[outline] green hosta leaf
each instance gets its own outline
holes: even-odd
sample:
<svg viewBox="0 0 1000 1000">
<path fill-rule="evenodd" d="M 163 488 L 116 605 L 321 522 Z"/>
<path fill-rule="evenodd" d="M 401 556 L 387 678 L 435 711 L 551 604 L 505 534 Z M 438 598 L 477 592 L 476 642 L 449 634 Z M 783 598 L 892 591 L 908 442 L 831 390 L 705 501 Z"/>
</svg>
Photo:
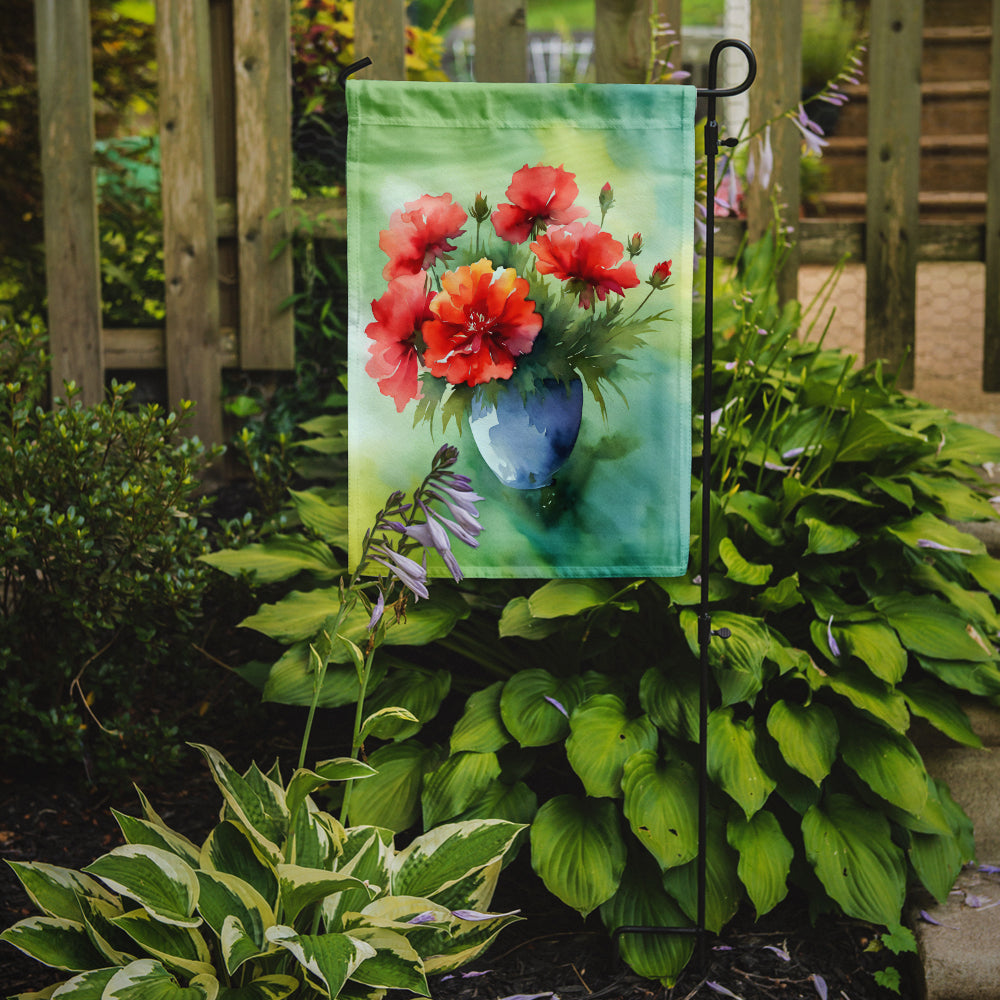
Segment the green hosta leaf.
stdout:
<svg viewBox="0 0 1000 1000">
<path fill-rule="evenodd" d="M 289 926 L 278 925 L 268 929 L 267 936 L 270 942 L 289 951 L 312 978 L 323 986 L 331 997 L 338 996 L 345 983 L 365 960 L 375 957 L 375 949 L 367 943 L 343 933 L 334 933 L 319 935 L 299 935 Z"/>
<path fill-rule="evenodd" d="M 191 866 L 171 852 L 142 844 L 128 844 L 114 849 L 88 866 L 85 871 L 98 877 L 113 891 L 136 901 L 154 918 L 165 923 L 182 927 L 196 927 L 202 920 L 195 913 L 199 892 L 198 880 Z"/>
<path fill-rule="evenodd" d="M 218 1000 L 284 1000 L 293 994 L 300 984 L 299 980 L 290 976 L 279 974 L 272 974 L 257 978 L 243 986 L 223 988 L 219 994 Z"/>
<path fill-rule="evenodd" d="M 470 751 L 483 753 L 494 752 L 509 743 L 512 738 L 503 725 L 500 709 L 500 697 L 503 686 L 503 681 L 498 681 L 468 697 L 463 715 L 454 726 L 450 743 L 451 752 Z"/>
<path fill-rule="evenodd" d="M 212 974 L 201 974 L 192 979 L 187 987 L 180 986 L 174 976 L 157 961 L 148 959 L 140 959 L 117 971 L 108 982 L 102 995 L 102 1000 L 216 1000 L 219 994 L 219 983 Z"/>
<path fill-rule="evenodd" d="M 438 769 L 426 776 L 421 800 L 423 811 L 424 827 L 429 828 L 456 817 L 471 805 L 500 774 L 501 770 L 495 753 L 465 752 L 451 755 Z"/>
<path fill-rule="evenodd" d="M 616 593 L 615 585 L 606 580 L 555 579 L 548 582 L 533 593 L 528 599 L 529 608 L 533 617 L 545 619 L 574 615 L 606 604 Z"/>
<path fill-rule="evenodd" d="M 200 886 L 199 911 L 208 924 L 223 943 L 228 973 L 232 975 L 242 962 L 266 950 L 264 930 L 275 923 L 275 917 L 270 905 L 251 885 L 233 876 L 222 873 L 199 871 L 198 876 Z M 238 933 L 232 928 L 224 935 L 224 928 L 228 921 L 238 921 Z M 251 944 L 250 954 L 245 954 L 246 949 L 242 942 L 247 939 Z M 241 944 L 238 952 L 233 946 L 233 938 Z M 229 937 L 229 948 L 225 946 Z"/>
<path fill-rule="evenodd" d="M 734 515 L 744 521 L 764 542 L 773 547 L 780 547 L 784 540 L 784 533 L 781 522 L 780 509 L 772 498 L 745 490 L 740 490 L 726 498 L 726 515 Z"/>
<path fill-rule="evenodd" d="M 719 541 L 719 555 L 727 569 L 729 578 L 738 583 L 750 586 L 762 586 L 767 583 L 773 571 L 773 564 L 755 564 L 748 561 L 741 555 L 736 546 L 727 536 Z"/>
<path fill-rule="evenodd" d="M 977 630 L 960 614 L 936 598 L 929 596 L 886 595 L 874 598 L 875 605 L 897 632 L 904 646 L 918 654 L 944 660 L 965 660 L 981 662 L 997 658 L 995 651 Z"/>
<path fill-rule="evenodd" d="M 802 830 L 807 858 L 827 892 L 841 907 L 848 916 L 878 924 L 891 926 L 899 923 L 905 892 L 905 868 L 902 852 L 892 841 L 889 823 L 882 814 L 843 794 L 832 794 L 822 803 L 810 808 L 803 819 Z"/>
<path fill-rule="evenodd" d="M 974 555 L 984 555 L 986 550 L 983 542 L 971 535 L 929 513 L 923 513 L 907 521 L 889 526 L 885 529 L 911 548 L 920 549 L 925 548 L 921 543 L 929 542 L 945 548 Z"/>
<path fill-rule="evenodd" d="M 698 852 L 697 782 L 690 766 L 678 760 L 660 760 L 653 750 L 645 750 L 635 754 L 625 762 L 622 784 L 624 795 L 624 813 L 635 836 L 656 860 L 662 870 L 688 863 Z"/>
<path fill-rule="evenodd" d="M 753 717 L 740 721 L 734 719 L 732 707 L 714 709 L 709 715 L 708 726 L 707 766 L 710 777 L 717 785 L 739 804 L 748 818 L 761 808 L 776 784 L 758 763 L 756 752 L 757 737 Z"/>
<path fill-rule="evenodd" d="M 939 505 L 943 516 L 953 521 L 995 520 L 996 514 L 988 499 L 969 487 L 950 476 L 927 476 L 917 473 L 909 473 L 906 478 L 923 495 Z"/>
<path fill-rule="evenodd" d="M 0 933 L 0 940 L 7 942 L 43 964 L 59 969 L 71 971 L 81 971 L 103 966 L 106 962 L 92 944 L 85 927 L 82 923 L 64 918 L 40 916 L 33 916 L 20 921 Z"/>
<path fill-rule="evenodd" d="M 921 882 L 939 903 L 945 903 L 964 862 L 963 854 L 956 837 L 952 834 L 930 834 L 915 832 L 910 834 L 909 859 Z"/>
<path fill-rule="evenodd" d="M 203 561 L 232 576 L 249 575 L 255 584 L 267 584 L 289 579 L 302 572 L 308 573 L 321 580 L 333 579 L 345 572 L 345 568 L 339 564 L 327 544 L 317 541 L 311 541 L 299 536 L 274 535 L 262 543 L 252 543 L 237 549 L 214 552 L 198 557 Z"/>
<path fill-rule="evenodd" d="M 809 778 L 818 786 L 830 772 L 836 757 L 839 733 L 834 713 L 826 706 L 816 702 L 804 706 L 778 699 L 773 705 L 768 715 L 767 726 L 768 731 L 778 744 L 783 758 L 792 767 Z"/>
<path fill-rule="evenodd" d="M 508 602 L 501 615 L 498 634 L 500 638 L 517 637 L 534 640 L 543 639 L 559 631 L 564 627 L 564 623 L 557 620 L 535 618 L 531 612 L 527 597 L 515 597 Z"/>
<path fill-rule="evenodd" d="M 805 555 L 828 555 L 835 554 L 845 551 L 855 545 L 859 539 L 858 533 L 848 526 L 831 524 L 815 518 L 807 517 L 802 520 L 808 529 L 808 541 Z"/>
<path fill-rule="evenodd" d="M 314 770 L 298 769 L 293 775 L 287 787 L 285 798 L 289 813 L 295 813 L 309 795 L 330 782 L 371 778 L 377 774 L 376 769 L 365 763 L 354 758 L 340 757 L 317 763 Z"/>
<path fill-rule="evenodd" d="M 89 896 L 113 903 L 116 899 L 95 879 L 74 870 L 38 862 L 7 861 L 36 907 L 48 916 L 59 917 L 78 922 L 84 917 L 78 897 Z"/>
<path fill-rule="evenodd" d="M 148 953 L 161 961 L 171 969 L 178 969 L 189 975 L 212 974 L 211 956 L 204 938 L 198 931 L 192 928 L 163 923 L 150 916 L 145 910 L 138 909 L 113 918 L 112 923 L 123 931 Z"/>
<path fill-rule="evenodd" d="M 949 421 L 937 457 L 942 462 L 957 461 L 977 466 L 985 462 L 1000 462 L 997 436 L 983 429 L 954 421 Z"/>
<path fill-rule="evenodd" d="M 242 825 L 231 821 L 223 821 L 211 832 L 202 847 L 199 868 L 211 872 L 219 872 L 232 875 L 249 884 L 273 907 L 277 904 L 277 876 L 271 863 L 260 850 Z"/>
<path fill-rule="evenodd" d="M 923 669 L 949 686 L 963 690 L 975 695 L 988 696 L 1000 695 L 1000 670 L 995 664 L 987 662 L 976 663 L 968 661 L 952 661 L 935 659 L 931 657 L 918 656 L 917 660 Z"/>
<path fill-rule="evenodd" d="M 215 780 L 228 806 L 249 832 L 267 858 L 275 863 L 281 855 L 277 844 L 282 842 L 287 831 L 288 815 L 283 788 L 266 778 L 255 784 L 237 773 L 218 752 L 208 746 L 193 744 L 206 757 Z"/>
<path fill-rule="evenodd" d="M 705 926 L 714 933 L 719 933 L 724 925 L 732 918 L 744 896 L 744 890 L 737 873 L 737 856 L 726 841 L 726 826 L 721 814 L 711 811 L 707 824 Z M 679 904 L 686 915 L 692 920 L 697 920 L 698 900 L 698 861 L 694 860 L 684 865 L 667 870 L 662 877 L 664 888 Z"/>
<path fill-rule="evenodd" d="M 757 607 L 763 612 L 777 613 L 792 608 L 806 601 L 800 591 L 799 576 L 797 572 L 782 579 L 775 585 L 764 590 L 754 598 Z"/>
<path fill-rule="evenodd" d="M 475 872 L 499 862 L 510 848 L 522 827 L 502 820 L 477 820 L 447 824 L 436 828 L 415 838 L 405 849 L 396 855 L 392 877 L 392 892 L 396 894 L 419 896 L 433 899 L 451 886 Z"/>
<path fill-rule="evenodd" d="M 700 604 L 701 597 L 701 584 L 693 582 L 691 574 L 675 578 L 656 578 L 653 582 L 667 593 L 673 603 L 682 607 Z M 709 574 L 709 600 L 713 602 L 725 600 L 738 590 L 738 585 L 721 573 Z"/>
<path fill-rule="evenodd" d="M 655 927 L 686 927 L 692 924 L 675 901 L 663 890 L 655 867 L 640 857 L 630 858 L 618 889 L 612 897 L 600 906 L 600 914 L 606 928 L 611 934 L 620 927 L 650 926 Z M 690 959 L 694 948 L 694 935 L 669 934 L 626 933 L 619 938 L 620 955 L 638 975 L 659 981 L 668 987 L 672 986 Z"/>
<path fill-rule="evenodd" d="M 911 681 L 901 684 L 900 689 L 911 712 L 925 719 L 950 738 L 963 745 L 976 748 L 983 746 L 982 741 L 973 729 L 968 716 L 952 693 L 941 685 L 929 679 Z"/>
<path fill-rule="evenodd" d="M 560 679 L 541 669 L 529 669 L 517 673 L 505 683 L 500 700 L 501 715 L 504 726 L 522 746 L 544 746 L 563 739 L 569 731 L 569 716 L 584 697 L 583 683 L 579 677 Z"/>
<path fill-rule="evenodd" d="M 289 494 L 296 512 L 303 524 L 321 538 L 324 542 L 335 545 L 346 552 L 348 532 L 348 508 L 346 504 L 331 504 L 318 493 L 312 490 L 300 491 L 290 489 Z"/>
<path fill-rule="evenodd" d="M 919 815 L 927 799 L 927 775 L 919 754 L 906 736 L 854 718 L 850 722 L 849 737 L 841 741 L 840 752 L 847 765 L 878 795 L 907 812 Z"/>
<path fill-rule="evenodd" d="M 550 892 L 585 916 L 608 899 L 617 891 L 626 864 L 626 848 L 620 832 L 617 806 L 607 799 L 581 799 L 567 794 L 548 799 L 539 809 L 530 832 L 532 865 Z"/>
<path fill-rule="evenodd" d="M 624 702 L 615 695 L 593 695 L 575 709 L 570 720 L 571 733 L 566 742 L 566 753 L 569 764 L 581 780 L 588 795 L 596 797 L 620 798 L 623 767 L 627 759 L 638 750 L 654 750 L 658 741 L 658 733 L 655 725 L 646 715 L 630 720 L 626 715 Z"/>
<path fill-rule="evenodd" d="M 148 820 L 135 818 L 111 809 L 127 842 L 131 844 L 143 844 L 155 847 L 171 852 L 192 866 L 197 866 L 200 849 L 184 836 L 162 825 Z"/>
<path fill-rule="evenodd" d="M 321 870 L 280 863 L 277 867 L 281 897 L 283 917 L 293 922 L 305 907 L 324 899 L 329 896 L 350 889 L 366 889 L 362 881 L 352 876 L 338 872 Z"/>
<path fill-rule="evenodd" d="M 412 826 L 420 817 L 420 799 L 425 773 L 437 766 L 440 757 L 438 752 L 415 741 L 406 741 L 381 747 L 369 756 L 369 762 L 376 770 L 376 775 L 352 788 L 350 803 L 350 818 L 352 825 L 370 825 L 400 832 Z"/>
<path fill-rule="evenodd" d="M 380 727 L 379 738 L 401 740 L 414 736 L 422 725 L 435 717 L 444 698 L 450 689 L 451 675 L 446 671 L 411 667 L 393 671 L 372 693 L 365 703 L 370 711 L 392 708 L 402 708 L 411 713 L 415 721 L 398 720 L 394 721 L 386 720 Z"/>
<path fill-rule="evenodd" d="M 699 729 L 699 680 L 696 670 L 685 661 L 675 661 L 669 673 L 658 667 L 651 667 L 643 675 L 640 682 L 639 695 L 640 705 L 657 726 L 676 739 L 697 741 Z"/>
<path fill-rule="evenodd" d="M 984 629 L 987 633 L 995 635 L 1000 631 L 1000 620 L 991 595 L 982 591 L 970 589 L 967 585 L 958 583 L 946 577 L 927 561 L 913 568 L 910 579 L 918 586 L 912 589 L 923 589 L 935 592 L 964 616 Z"/>
<path fill-rule="evenodd" d="M 814 667 L 807 674 L 807 678 L 814 689 L 825 687 L 846 699 L 856 707 L 868 712 L 899 732 L 905 732 L 909 724 L 909 714 L 901 694 L 885 683 L 872 676 L 867 669 L 856 669 L 852 667 L 842 667 L 827 676 Z"/>
<path fill-rule="evenodd" d="M 462 820 L 495 818 L 526 825 L 531 823 L 537 811 L 538 806 L 536 794 L 523 782 L 519 781 L 509 785 L 502 780 L 497 780 L 490 783 L 472 804 L 456 818 Z"/>
<path fill-rule="evenodd" d="M 309 643 L 303 641 L 291 645 L 270 668 L 263 685 L 262 700 L 289 705 L 311 706 L 314 697 L 316 676 L 312 668 Z M 356 702 L 359 694 L 359 683 L 354 666 L 340 666 L 331 662 L 324 675 L 316 707 L 335 708 Z M 376 658 L 369 682 L 370 687 L 377 686 L 385 676 L 389 657 L 383 655 Z M 334 649 L 334 655 L 341 655 L 337 650 L 344 651 L 344 643 L 338 643 Z"/>
<path fill-rule="evenodd" d="M 748 820 L 738 816 L 730 821 L 727 828 L 727 841 L 739 854 L 737 873 L 755 908 L 758 919 L 781 901 L 788 894 L 787 880 L 795 850 L 783 833 L 775 816 L 769 811 L 761 810 Z"/>
<path fill-rule="evenodd" d="M 723 704 L 728 705 L 752 700 L 763 684 L 763 665 L 771 646 L 770 634 L 761 620 L 744 615 L 727 612 L 717 612 L 712 615 L 712 630 L 729 629 L 729 638 L 713 637 L 709 645 L 708 658 L 723 695 Z M 693 655 L 700 656 L 698 636 L 698 616 L 693 612 L 684 610 L 681 614 L 680 620 Z"/>
<path fill-rule="evenodd" d="M 879 457 L 891 448 L 925 444 L 927 439 L 922 435 L 892 422 L 870 410 L 862 410 L 853 418 L 837 453 L 837 462 L 858 462 L 869 461 Z"/>
<path fill-rule="evenodd" d="M 351 930 L 351 936 L 372 946 L 375 950 L 375 955 L 365 960 L 351 975 L 351 979 L 369 986 L 386 989 L 403 989 L 422 996 L 430 996 L 421 957 L 403 935 L 385 928 L 360 926 Z"/>
<path fill-rule="evenodd" d="M 861 622 L 834 626 L 833 631 L 842 651 L 856 657 L 864 662 L 873 675 L 891 685 L 897 684 L 905 674 L 907 662 L 907 654 L 893 630 L 877 622 Z"/>
<path fill-rule="evenodd" d="M 1000 560 L 985 554 L 963 560 L 965 567 L 971 574 L 979 585 L 995 597 L 1000 597 Z"/>
</svg>

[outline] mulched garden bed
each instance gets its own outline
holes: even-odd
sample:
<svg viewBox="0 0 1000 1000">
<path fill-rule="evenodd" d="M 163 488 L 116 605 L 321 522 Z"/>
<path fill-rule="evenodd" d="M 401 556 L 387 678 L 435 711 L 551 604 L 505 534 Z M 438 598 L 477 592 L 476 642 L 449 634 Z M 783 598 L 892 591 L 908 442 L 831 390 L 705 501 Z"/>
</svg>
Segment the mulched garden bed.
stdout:
<svg viewBox="0 0 1000 1000">
<path fill-rule="evenodd" d="M 498 1000 L 505 997 L 558 997 L 564 1000 L 686 1000 L 732 996 L 754 1000 L 828 997 L 832 1000 L 885 1000 L 893 995 L 875 984 L 873 973 L 893 964 L 904 975 L 899 993 L 906 998 L 920 993 L 904 958 L 866 949 L 873 940 L 872 928 L 852 920 L 824 918 L 812 927 L 802 900 L 787 901 L 757 924 L 743 912 L 719 938 L 707 940 L 705 971 L 689 968 L 672 990 L 634 975 L 616 956 L 595 915 L 585 922 L 545 892 L 523 854 L 502 876 L 493 908 L 500 910 L 520 909 L 526 919 L 503 932 L 489 951 L 468 968 L 449 978 L 431 977 L 434 1000 Z M 36 860 L 78 869 L 122 841 L 110 807 L 135 815 L 140 812 L 134 793 L 124 790 L 111 796 L 90 790 L 71 775 L 7 775 L 0 779 L 0 859 Z M 165 822 L 198 841 L 213 825 L 221 801 L 202 759 L 192 751 L 191 766 L 146 792 Z M 8 945 L 0 943 L 0 996 L 42 987 L 61 978 Z M 5 927 L 34 912 L 9 867 L 0 864 L 0 927 Z M 291 759 L 293 722 L 279 715 L 266 745 Z M 248 762 L 246 736 L 237 741 L 220 739 L 217 744 L 237 766 Z"/>
</svg>

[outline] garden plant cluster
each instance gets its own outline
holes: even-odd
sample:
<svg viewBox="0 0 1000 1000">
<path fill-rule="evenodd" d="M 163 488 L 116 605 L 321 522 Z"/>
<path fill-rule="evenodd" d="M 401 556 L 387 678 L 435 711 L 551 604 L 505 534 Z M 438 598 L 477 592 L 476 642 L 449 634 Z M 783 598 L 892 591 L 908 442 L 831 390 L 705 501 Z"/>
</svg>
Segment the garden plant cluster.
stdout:
<svg viewBox="0 0 1000 1000">
<path fill-rule="evenodd" d="M 519 914 L 490 910 L 503 869 L 521 852 L 553 896 L 584 917 L 596 912 L 608 932 L 633 925 L 693 926 L 697 918 L 699 848 L 707 852 L 706 928 L 720 933 L 742 907 L 762 918 L 794 891 L 808 898 L 812 917 L 835 912 L 872 924 L 895 951 L 913 947 L 901 916 L 908 889 L 920 885 L 942 901 L 974 851 L 971 823 L 944 785 L 927 774 L 910 732 L 919 718 L 962 746 L 979 746 L 961 701 L 1000 698 L 1000 562 L 955 523 L 996 518 L 977 468 L 1000 459 L 1000 440 L 900 392 L 890 372 L 826 348 L 800 303 L 779 303 L 775 280 L 788 247 L 776 232 L 746 246 L 714 289 L 713 368 L 705 370 L 697 299 L 694 399 L 711 379 L 711 478 L 700 481 L 703 414 L 692 413 L 691 571 L 680 579 L 471 581 L 462 578 L 460 551 L 488 530 L 473 483 L 455 470 L 467 438 L 441 448 L 421 483 L 402 483 L 373 517 L 357 569 L 346 567 L 343 252 L 302 240 L 296 249 L 300 365 L 291 391 L 267 401 L 234 391 L 232 410 L 248 420 L 236 440 L 265 504 L 232 522 L 213 517 L 199 478 L 218 454 L 185 434 L 186 414 L 135 403 L 132 386 L 113 384 L 104 403 L 83 407 L 73 386 L 49 402 L 43 323 L 28 311 L 0 319 L 0 655 L 4 679 L 0 733 L 5 759 L 49 766 L 83 765 L 95 783 L 157 775 L 198 752 L 211 772 L 222 806 L 209 835 L 199 844 L 168 825 L 141 791 L 141 817 L 115 812 L 124 841 L 78 872 L 39 860 L 12 865 L 37 913 L 4 930 L 0 938 L 52 968 L 58 998 L 252 1000 L 315 996 L 377 999 L 393 988 L 428 996 L 428 975 L 452 972 L 478 957 Z M 238 770 L 206 742 L 187 747 L 183 721 L 159 716 L 149 685 L 206 683 L 205 612 L 222 594 L 254 605 L 240 623 L 275 654 L 234 665 L 247 699 L 295 707 L 303 723 L 298 759 Z M 708 822 L 704 846 L 698 832 L 700 564 L 707 554 L 712 625 L 731 634 L 709 647 Z M 637 974 L 672 985 L 692 959 L 693 935 L 624 936 L 621 955 Z M 299 42 L 308 53 L 351 27 L 340 5 L 323 4 Z M 317 761 L 309 749 L 320 720 L 336 722 L 342 755 Z M 142 273 L 114 308 L 147 309 L 145 248 Z M 441 556 L 452 578 L 427 582 L 425 552 Z M 318 90 L 309 93 L 309 114 L 323 110 Z M 711 532 L 700 532 L 706 490 Z M 299 69 L 316 83 L 316 67 L 305 58 Z"/>
</svg>

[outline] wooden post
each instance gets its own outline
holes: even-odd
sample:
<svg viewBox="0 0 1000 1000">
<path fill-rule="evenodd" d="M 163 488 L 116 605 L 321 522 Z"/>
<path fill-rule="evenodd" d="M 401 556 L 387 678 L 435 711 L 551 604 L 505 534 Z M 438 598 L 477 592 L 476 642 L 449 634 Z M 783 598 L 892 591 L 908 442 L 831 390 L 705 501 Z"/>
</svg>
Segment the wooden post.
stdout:
<svg viewBox="0 0 1000 1000">
<path fill-rule="evenodd" d="M 168 397 L 171 404 L 185 398 L 197 404 L 191 430 L 206 443 L 220 443 L 223 437 L 220 380 L 218 266 L 208 0 L 160 0 L 157 7 L 156 33 L 159 80 L 162 195 L 164 222 L 164 265 L 166 280 L 166 341 Z"/>
<path fill-rule="evenodd" d="M 983 368 L 983 390 L 990 392 L 1000 391 L 1000 0 L 993 0 L 992 25 L 987 196 L 985 255 L 986 265 L 986 287 Z"/>
<path fill-rule="evenodd" d="M 527 77 L 527 38 L 524 0 L 475 0 L 474 10 L 475 30 L 475 79 L 480 82 L 524 82 Z"/>
<path fill-rule="evenodd" d="M 802 7 L 799 0 L 760 0 L 751 6 L 751 39 L 759 69 L 755 84 L 749 90 L 750 132 L 754 132 L 773 119 L 798 106 L 801 98 L 801 61 Z M 798 244 L 799 230 L 801 133 L 788 118 L 779 118 L 770 126 L 774 165 L 768 186 L 764 189 L 757 178 L 746 195 L 749 236 L 751 240 L 761 239 L 775 220 L 775 203 L 778 207 L 778 226 L 793 229 L 791 236 L 793 241 L 777 279 L 778 294 L 782 302 L 797 298 L 800 249 Z M 731 122 L 727 131 L 734 135 L 741 123 Z"/>
<path fill-rule="evenodd" d="M 912 388 L 915 368 L 916 274 L 918 239 L 922 29 L 923 4 L 907 0 L 871 0 L 870 19 L 868 152 L 867 159 L 866 266 L 867 274 L 865 360 L 885 359 L 893 369 L 900 368 L 900 388 Z"/>
<path fill-rule="evenodd" d="M 601 83 L 645 83 L 650 69 L 650 54 L 652 46 L 652 18 L 657 15 L 664 16 L 668 6 L 675 8 L 676 4 L 667 0 L 595 0 L 595 46 L 594 57 L 597 81 Z M 679 33 L 679 17 L 675 28 Z"/>
<path fill-rule="evenodd" d="M 233 5 L 234 68 L 236 85 L 237 219 L 240 300 L 239 329 L 240 364 L 243 369 L 294 369 L 294 327 L 292 310 L 282 305 L 294 291 L 288 208 L 291 202 L 290 59 L 290 8 L 287 0 L 244 0 Z M 275 248 L 283 242 L 285 247 L 275 256 Z"/>
<path fill-rule="evenodd" d="M 41 151 L 44 186 L 44 221 L 50 351 L 52 356 L 51 384 L 53 395 L 63 395 L 63 381 L 75 381 L 80 388 L 80 400 L 88 406 L 100 402 L 105 392 L 101 330 L 100 274 L 94 158 L 93 89 L 89 0 L 35 0 Z"/>
<path fill-rule="evenodd" d="M 366 56 L 372 59 L 374 65 L 359 72 L 359 76 L 364 75 L 383 80 L 406 80 L 405 55 L 405 31 L 406 25 L 405 0 L 364 0 L 355 4 L 355 56 L 359 59 Z"/>
</svg>

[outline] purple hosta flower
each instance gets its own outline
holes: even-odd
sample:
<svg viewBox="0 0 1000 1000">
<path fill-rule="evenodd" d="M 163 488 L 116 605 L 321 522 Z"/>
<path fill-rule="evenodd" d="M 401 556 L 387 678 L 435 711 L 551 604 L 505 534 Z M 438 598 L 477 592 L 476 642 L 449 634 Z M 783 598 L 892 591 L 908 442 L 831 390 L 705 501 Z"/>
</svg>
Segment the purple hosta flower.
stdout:
<svg viewBox="0 0 1000 1000">
<path fill-rule="evenodd" d="M 568 718 L 569 714 L 566 709 L 558 700 L 551 696 L 545 695 L 543 699 L 552 705 L 563 715 Z"/>
<path fill-rule="evenodd" d="M 440 982 L 443 982 L 457 978 L 466 979 L 476 978 L 491 974 L 493 970 L 473 971 L 475 970 L 453 974 L 448 974 L 441 977 Z"/>
<path fill-rule="evenodd" d="M 839 658 L 841 655 L 841 650 L 833 634 L 832 629 L 833 616 L 832 613 L 828 620 L 827 633 L 827 638 L 830 651 L 835 658 Z"/>
<path fill-rule="evenodd" d="M 790 962 L 790 954 L 785 948 L 772 945 L 765 945 L 763 948 L 772 952 L 785 962 Z"/>
<path fill-rule="evenodd" d="M 426 566 L 392 549 L 386 543 L 371 546 L 372 559 L 389 569 L 392 574 L 417 597 L 428 598 L 429 594 L 426 584 L 427 577 Z"/>
<path fill-rule="evenodd" d="M 448 527 L 467 544 L 475 546 L 475 537 L 481 532 L 481 526 L 478 522 L 479 513 L 474 504 L 484 499 L 474 493 L 468 485 L 467 477 L 454 476 L 454 482 L 449 486 L 441 482 L 435 483 L 433 488 L 427 489 L 424 494 L 426 498 L 439 501 L 445 504 L 455 522 L 456 527 Z"/>
<path fill-rule="evenodd" d="M 757 142 L 751 145 L 747 169 L 747 180 L 750 185 L 757 181 L 761 188 L 765 190 L 769 188 L 774 165 L 774 156 L 771 141 L 771 128 L 769 124 L 765 129 L 763 135 L 757 138 Z"/>
<path fill-rule="evenodd" d="M 827 1000 L 828 994 L 828 987 L 823 977 L 817 974 L 813 974 L 810 978 L 812 979 L 814 987 L 821 1000 Z"/>
<path fill-rule="evenodd" d="M 413 539 L 426 549 L 434 549 L 439 553 L 454 580 L 459 583 L 464 577 L 456 559 L 451 550 L 450 539 L 448 533 L 438 518 L 422 503 L 418 503 L 426 517 L 426 522 L 408 525 L 405 529 L 407 536 Z M 478 544 L 473 540 L 473 545 Z"/>
<path fill-rule="evenodd" d="M 730 156 L 724 174 L 724 179 L 715 196 L 716 210 L 726 214 L 737 214 L 742 196 L 739 181 L 732 158 Z"/>
<path fill-rule="evenodd" d="M 743 1000 L 740 996 L 719 983 L 712 981 L 706 981 L 705 985 L 713 991 L 727 997 L 734 998 L 734 1000 Z"/>
<path fill-rule="evenodd" d="M 808 152 L 818 156 L 822 156 L 822 149 L 829 143 L 823 138 L 824 132 L 820 126 L 809 118 L 802 104 L 800 102 L 797 115 L 790 117 L 793 123 L 801 133 Z"/>
<path fill-rule="evenodd" d="M 465 909 L 451 910 L 452 915 L 462 920 L 473 922 L 485 921 L 500 917 L 514 916 L 520 913 L 520 909 L 503 913 L 488 913 Z"/>
<path fill-rule="evenodd" d="M 1000 866 L 988 864 L 978 865 L 978 871 L 988 874 L 1000 874 Z"/>
<path fill-rule="evenodd" d="M 943 927 L 947 929 L 957 930 L 957 928 L 950 925 L 946 925 L 942 923 L 935 918 L 926 910 L 920 910 L 919 913 L 920 918 L 925 922 L 935 926 Z"/>
<path fill-rule="evenodd" d="M 433 922 L 437 919 L 436 914 L 432 911 L 425 911 L 409 919 L 406 923 L 413 925 L 419 925 Z"/>
<path fill-rule="evenodd" d="M 916 541 L 918 547 L 962 554 L 972 555 L 972 550 L 949 546 L 930 539 L 921 538 Z"/>
<path fill-rule="evenodd" d="M 377 600 L 372 612 L 367 628 L 369 632 L 375 629 L 383 614 L 385 605 L 384 595 L 380 588 L 378 592 Z"/>
</svg>

